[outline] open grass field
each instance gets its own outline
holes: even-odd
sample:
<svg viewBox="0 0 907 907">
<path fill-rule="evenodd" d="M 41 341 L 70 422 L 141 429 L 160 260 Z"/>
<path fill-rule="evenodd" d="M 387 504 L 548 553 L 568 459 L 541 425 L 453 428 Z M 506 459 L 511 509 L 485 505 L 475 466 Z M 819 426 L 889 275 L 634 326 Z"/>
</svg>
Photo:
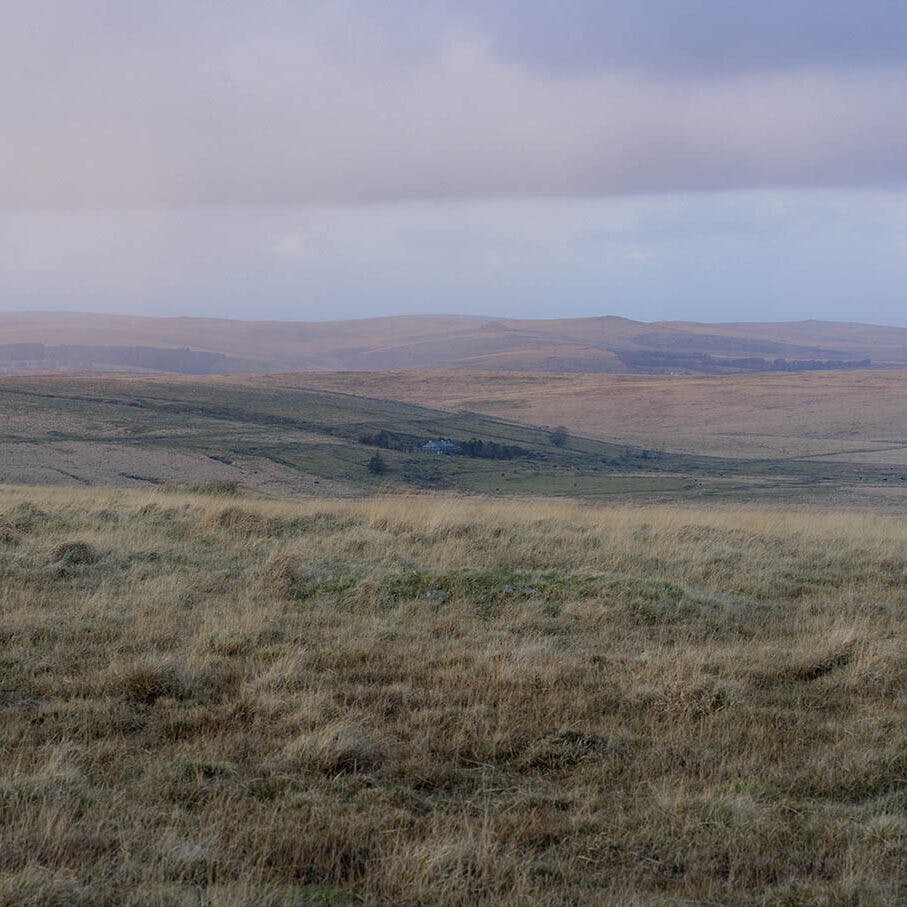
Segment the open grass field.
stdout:
<svg viewBox="0 0 907 907">
<path fill-rule="evenodd" d="M 546 430 L 476 415 L 459 415 L 391 401 L 278 387 L 261 388 L 241 382 L 98 376 L 4 378 L 0 383 L 0 477 L 8 482 L 148 485 L 232 482 L 268 494 L 359 494 L 383 489 L 454 489 L 467 492 L 580 493 L 592 495 L 681 490 L 688 482 L 665 456 L 657 473 L 643 451 L 578 437 L 564 450 L 553 446 Z M 513 458 L 443 457 L 421 452 L 421 444 L 441 436 L 465 442 L 474 437 L 519 452 Z M 384 449 L 361 439 L 389 431 L 403 449 Z M 387 466 L 380 476 L 371 475 L 366 467 L 378 449 Z"/>
<path fill-rule="evenodd" d="M 576 429 L 564 447 L 553 445 L 548 428 L 530 423 L 533 416 L 564 414 L 553 408 L 542 412 L 545 387 L 555 400 L 561 379 L 549 375 L 535 396 L 519 383 L 515 392 L 535 401 L 530 412 L 500 403 L 496 408 L 507 419 L 460 410 L 450 395 L 461 385 L 443 376 L 427 376 L 412 395 L 378 375 L 343 392 L 336 387 L 356 376 L 332 376 L 335 384 L 321 387 L 312 374 L 255 379 L 82 375 L 4 376 L 0 382 L 0 482 L 40 484 L 111 484 L 140 486 L 237 483 L 248 491 L 277 496 L 346 496 L 381 491 L 453 491 L 470 494 L 537 495 L 664 501 L 748 500 L 803 505 L 902 508 L 907 494 L 907 467 L 896 463 L 856 462 L 829 456 L 744 458 L 712 455 L 710 438 L 703 431 L 698 450 L 676 453 L 666 432 L 643 446 L 586 435 Z M 494 447 L 488 456 L 440 456 L 422 451 L 422 443 L 439 437 L 465 443 L 474 438 Z M 438 394 L 445 409 L 389 398 L 392 393 L 407 396 Z M 473 376 L 473 394 L 490 394 L 501 376 Z M 379 476 L 369 473 L 368 462 L 378 450 L 386 466 Z"/>
<path fill-rule="evenodd" d="M 563 424 L 579 434 L 631 445 L 735 458 L 820 458 L 830 462 L 877 463 L 907 466 L 907 371 L 804 372 L 792 374 L 710 376 L 569 374 L 428 372 L 336 373 L 310 373 L 259 378 L 260 383 L 377 396 L 453 411 L 470 411 L 542 425 Z"/>
<path fill-rule="evenodd" d="M 116 488 L 0 488 L 0 905 L 300 905 L 310 904 L 581 905 L 893 905 L 907 902 L 907 521 L 892 518 L 737 509 L 629 508 L 428 496 L 294 502 Z"/>
</svg>

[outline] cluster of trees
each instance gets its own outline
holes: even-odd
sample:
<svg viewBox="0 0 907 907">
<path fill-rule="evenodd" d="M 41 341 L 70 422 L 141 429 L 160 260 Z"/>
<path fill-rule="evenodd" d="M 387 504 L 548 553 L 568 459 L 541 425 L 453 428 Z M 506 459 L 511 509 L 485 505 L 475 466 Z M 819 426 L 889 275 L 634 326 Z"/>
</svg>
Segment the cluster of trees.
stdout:
<svg viewBox="0 0 907 907">
<path fill-rule="evenodd" d="M 422 441 L 412 436 L 382 430 L 376 433 L 364 434 L 359 437 L 359 443 L 384 449 L 405 452 L 416 450 Z"/>
<path fill-rule="evenodd" d="M 655 461 L 663 459 L 665 455 L 664 450 L 644 449 L 635 449 L 627 447 L 617 456 L 612 457 L 604 456 L 600 458 L 600 462 L 604 465 L 610 467 L 620 467 L 639 463 L 641 461 Z"/>
<path fill-rule="evenodd" d="M 866 369 L 873 365 L 870 359 L 848 361 L 823 359 L 787 359 L 781 358 L 769 359 L 757 356 L 743 357 L 714 356 L 708 353 L 649 351 L 622 351 L 617 354 L 628 367 L 642 369 L 686 369 L 710 373 L 728 371 L 788 371 Z"/>
<path fill-rule="evenodd" d="M 486 441 L 473 437 L 469 441 L 458 442 L 462 455 L 471 457 L 498 460 L 509 460 L 521 458 L 528 458 L 532 456 L 532 452 L 524 448 L 514 445 L 501 444 L 493 441 Z"/>
<path fill-rule="evenodd" d="M 530 458 L 534 455 L 531 450 L 515 445 L 504 444 L 493 441 L 487 441 L 474 437 L 466 441 L 457 441 L 448 453 L 475 458 L 498 460 L 511 460 L 521 458 Z M 402 452 L 415 452 L 421 450 L 430 439 L 420 438 L 396 433 L 384 430 L 373 433 L 364 434 L 359 437 L 359 442 L 364 445 Z"/>
</svg>

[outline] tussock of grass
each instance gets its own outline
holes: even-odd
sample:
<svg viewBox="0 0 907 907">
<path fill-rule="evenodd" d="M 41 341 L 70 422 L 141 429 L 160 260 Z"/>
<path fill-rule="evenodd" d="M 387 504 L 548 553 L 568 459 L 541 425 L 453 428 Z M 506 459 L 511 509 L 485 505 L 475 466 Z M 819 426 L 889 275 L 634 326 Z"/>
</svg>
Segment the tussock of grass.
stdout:
<svg viewBox="0 0 907 907">
<path fill-rule="evenodd" d="M 322 771 L 334 774 L 341 772 L 359 771 L 379 766 L 385 758 L 386 748 L 373 733 L 354 723 L 342 720 L 323 727 L 316 731 L 295 740 L 287 747 L 286 754 L 292 760 L 310 764 Z"/>
<path fill-rule="evenodd" d="M 100 558 L 99 554 L 91 544 L 81 541 L 72 541 L 59 544 L 53 550 L 51 556 L 52 561 L 61 565 L 69 567 L 75 567 L 95 564 Z"/>
<path fill-rule="evenodd" d="M 189 684 L 175 659 L 165 658 L 146 658 L 139 661 L 112 665 L 108 673 L 108 691 L 115 696 L 121 696 L 130 703 L 148 705 L 163 697 L 182 698 L 188 693 Z"/>
<path fill-rule="evenodd" d="M 48 514 L 32 502 L 27 500 L 17 503 L 9 509 L 6 515 L 6 519 L 13 528 L 21 533 L 29 533 L 44 527 L 48 521 Z"/>
<path fill-rule="evenodd" d="M 198 664 L 190 664 L 173 656 L 157 655 L 111 664 L 106 674 L 105 688 L 110 695 L 121 697 L 129 703 L 140 705 L 151 705 L 163 698 L 207 702 L 220 700 L 236 683 L 236 669 L 229 662 L 209 661 Z"/>
<path fill-rule="evenodd" d="M 257 533 L 262 531 L 266 524 L 266 520 L 258 513 L 236 506 L 230 506 L 220 511 L 217 515 L 215 520 L 216 524 L 222 528 L 238 533 Z"/>
<path fill-rule="evenodd" d="M 190 494 L 217 497 L 236 497 L 242 494 L 241 484 L 237 481 L 222 480 L 200 483 L 168 484 L 164 486 L 163 491 L 179 494 Z"/>
<path fill-rule="evenodd" d="M 853 657 L 854 649 L 854 643 L 849 643 L 841 646 L 833 650 L 815 657 L 810 657 L 793 671 L 791 675 L 794 680 L 811 681 L 823 677 L 834 670 L 850 663 Z"/>
<path fill-rule="evenodd" d="M 907 900 L 907 728 L 907 630 L 904 607 L 907 524 L 900 520 L 771 512 L 605 509 L 562 503 L 405 499 L 280 503 L 166 491 L 14 490 L 0 492 L 0 523 L 16 534 L 0 551 L 0 904 L 614 904 L 897 904 Z"/>
<path fill-rule="evenodd" d="M 20 538 L 20 534 L 14 526 L 9 522 L 5 520 L 0 520 L 0 546 L 11 547 L 17 544 Z"/>
</svg>

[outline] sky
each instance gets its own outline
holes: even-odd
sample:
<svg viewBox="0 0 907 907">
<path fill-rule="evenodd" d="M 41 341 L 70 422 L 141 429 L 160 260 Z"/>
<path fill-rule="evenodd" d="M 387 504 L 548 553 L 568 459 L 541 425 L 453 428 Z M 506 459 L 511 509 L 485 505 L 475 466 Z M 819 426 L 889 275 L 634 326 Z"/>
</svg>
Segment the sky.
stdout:
<svg viewBox="0 0 907 907">
<path fill-rule="evenodd" d="M 463 0 L 230 0 L 78 0 L 0 0 L 0 310 L 39 309 L 306 320 L 437 312 L 530 317 L 616 314 L 634 318 L 724 321 L 819 318 L 907 325 L 907 9 L 901 0 Z"/>
</svg>

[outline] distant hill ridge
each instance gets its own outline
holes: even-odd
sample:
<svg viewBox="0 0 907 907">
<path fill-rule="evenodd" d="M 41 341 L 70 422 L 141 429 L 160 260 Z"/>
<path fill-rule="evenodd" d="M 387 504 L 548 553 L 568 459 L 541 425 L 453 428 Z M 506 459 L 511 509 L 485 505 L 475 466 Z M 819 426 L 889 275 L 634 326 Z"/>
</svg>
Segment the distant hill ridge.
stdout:
<svg viewBox="0 0 907 907">
<path fill-rule="evenodd" d="M 0 313 L 0 371 L 116 370 L 193 374 L 257 374 L 282 371 L 340 370 L 357 371 L 444 368 L 478 370 L 656 374 L 661 373 L 709 374 L 826 369 L 907 367 L 907 329 L 873 325 L 817 321 L 754 323 L 639 322 L 615 316 L 545 320 L 533 320 L 455 316 L 401 316 L 330 322 L 257 322 L 207 318 L 164 318 L 45 312 L 39 313 Z"/>
</svg>

